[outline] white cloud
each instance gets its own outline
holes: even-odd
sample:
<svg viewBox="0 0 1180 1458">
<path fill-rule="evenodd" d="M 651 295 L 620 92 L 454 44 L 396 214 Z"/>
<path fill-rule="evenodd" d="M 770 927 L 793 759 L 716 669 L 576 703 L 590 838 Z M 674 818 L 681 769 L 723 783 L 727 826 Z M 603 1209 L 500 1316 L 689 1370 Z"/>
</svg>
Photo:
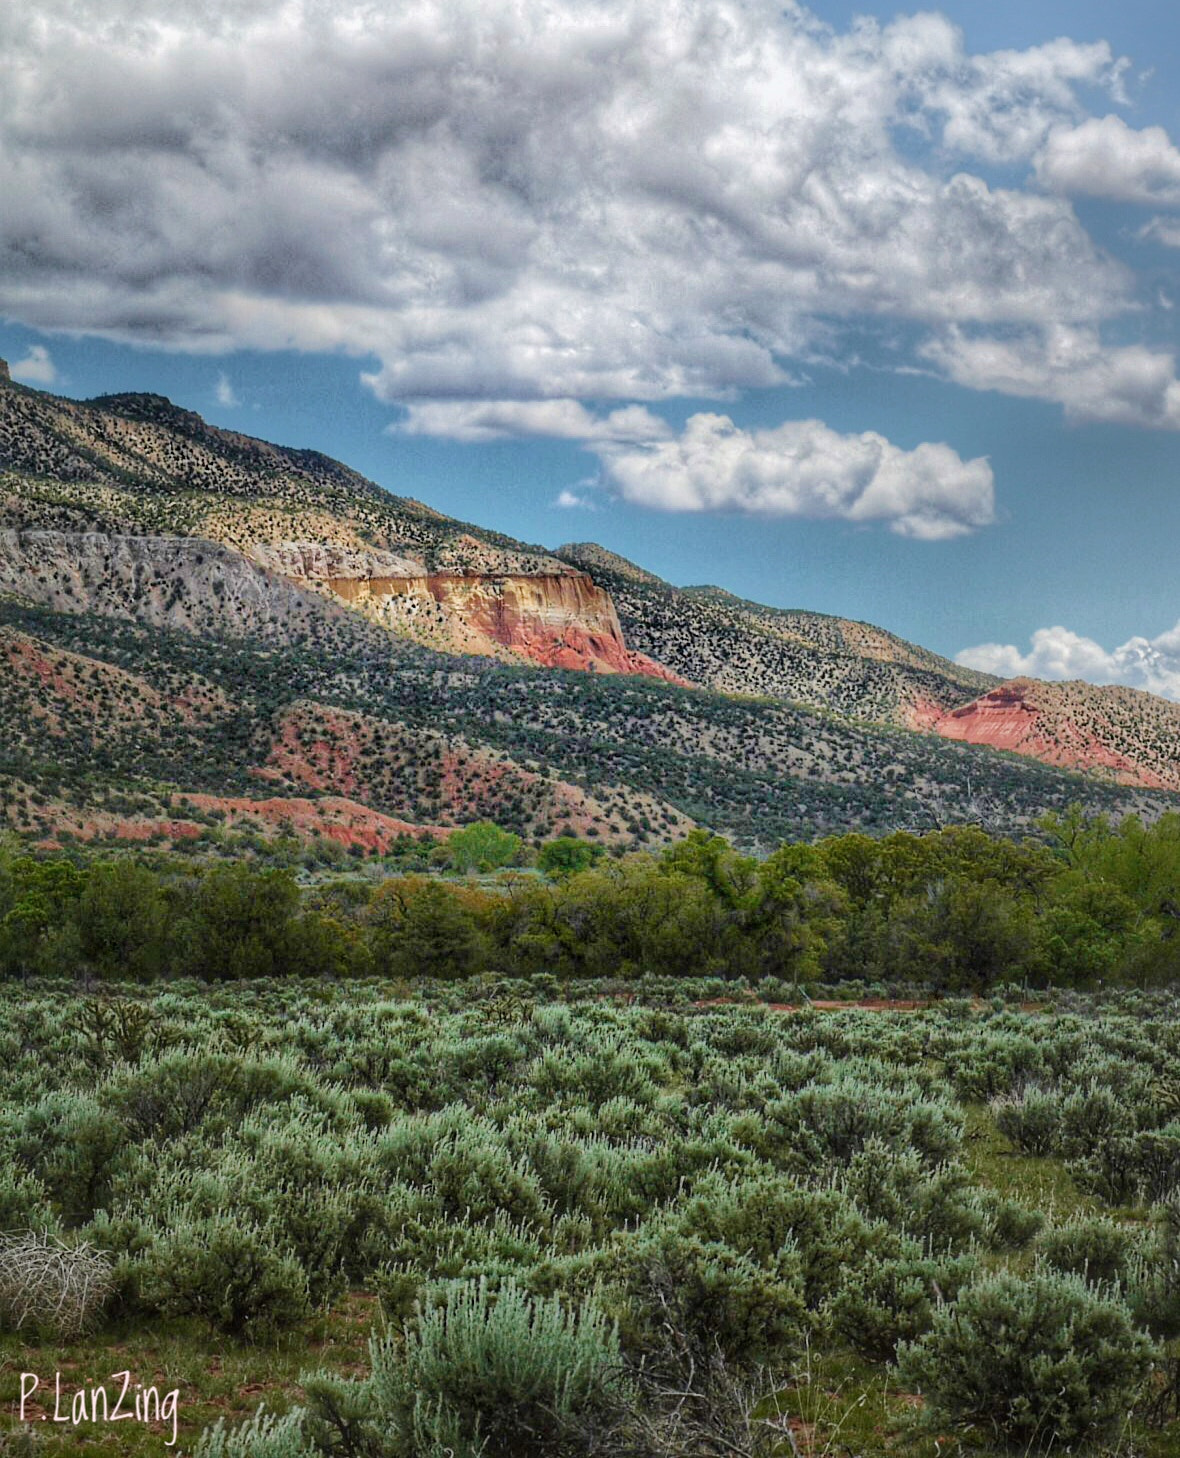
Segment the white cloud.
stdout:
<svg viewBox="0 0 1180 1458">
<path fill-rule="evenodd" d="M 1180 218 L 1157 216 L 1141 227 L 1136 235 L 1140 240 L 1149 239 L 1169 248 L 1180 248 Z"/>
<path fill-rule="evenodd" d="M 166 0 L 44 0 L 0 15 L 0 313 L 27 323 L 210 352 L 232 348 L 336 350 L 379 361 L 365 378 L 388 402 L 713 399 L 790 380 L 792 362 L 839 351 L 844 329 L 872 320 L 988 326 L 1096 325 L 1128 308 L 1132 276 L 1088 237 L 1066 197 L 985 185 L 971 164 L 1024 160 L 1086 121 L 1083 93 L 1099 85 L 1117 102 L 1121 68 L 1106 46 L 1060 41 L 1027 50 L 971 56 L 960 31 L 936 14 L 857 23 L 845 34 L 781 0 L 525 0 L 427 0 L 384 8 L 359 0 L 205 0 L 181 10 Z"/>
<path fill-rule="evenodd" d="M 223 371 L 218 378 L 215 389 L 216 403 L 225 408 L 238 408 L 241 403 L 227 375 Z"/>
<path fill-rule="evenodd" d="M 1075 126 L 1057 126 L 1049 131 L 1045 144 L 1035 160 L 1036 175 L 1044 185 L 1062 193 L 1087 195 L 1134 203 L 1180 203 L 1180 149 L 1176 148 L 1163 127 L 1155 126 L 1135 130 L 1115 114 L 1088 119 Z"/>
<path fill-rule="evenodd" d="M 1006 678 L 1029 677 L 1056 680 L 1080 679 L 1099 684 L 1123 684 L 1180 701 L 1180 623 L 1153 639 L 1137 636 L 1112 650 L 1106 650 L 1099 643 L 1059 626 L 1039 629 L 1032 635 L 1030 651 L 1024 654 L 1014 645 L 987 643 L 966 649 L 955 655 L 958 663 Z"/>
<path fill-rule="evenodd" d="M 912 450 L 903 450 L 874 432 L 841 435 L 818 420 L 791 421 L 776 428 L 749 431 L 738 428 L 728 416 L 704 412 L 690 417 L 680 436 L 647 444 L 597 444 L 606 480 L 629 502 L 668 511 L 732 511 L 755 515 L 836 519 L 862 524 L 885 524 L 897 534 L 927 540 L 953 538 L 994 521 L 993 475 L 985 458 L 964 461 L 946 444 L 922 443 Z"/>
<path fill-rule="evenodd" d="M 955 43 L 958 34 L 938 15 L 922 14 L 895 22 L 891 31 L 900 38 L 908 30 L 929 32 L 939 25 L 951 33 L 944 38 L 942 66 L 901 67 L 909 88 L 916 99 L 920 116 L 940 119 L 942 145 L 955 154 L 982 158 L 993 163 L 1014 163 L 1032 159 L 1053 129 L 1082 115 L 1075 87 L 1100 84 L 1116 104 L 1127 104 L 1122 82 L 1128 61 L 1113 61 L 1105 43 L 1079 44 L 1063 37 L 1023 51 L 1006 50 L 977 56 L 963 55 Z"/>
<path fill-rule="evenodd" d="M 41 345 L 32 345 L 24 358 L 11 364 L 10 371 L 13 378 L 34 385 L 51 386 L 58 380 L 58 373 L 48 349 Z"/>
<path fill-rule="evenodd" d="M 1062 326 L 997 335 L 971 333 L 953 326 L 921 351 L 953 380 L 969 388 L 1053 401 L 1062 405 L 1070 419 L 1102 421 L 1172 429 L 1180 428 L 1180 389 L 1172 353 L 1139 346 L 1104 346 L 1096 330 Z"/>
<path fill-rule="evenodd" d="M 900 535 L 929 540 L 958 536 L 990 524 L 995 518 L 993 473 L 984 457 L 965 462 L 949 445 L 924 443 L 905 451 L 874 432 L 841 435 L 819 420 L 791 421 L 775 428 L 744 430 L 725 415 L 708 412 L 691 415 L 680 433 L 646 408 L 635 405 L 596 416 L 572 399 L 545 401 L 415 402 L 394 431 L 478 442 L 528 434 L 580 442 L 601 460 L 601 476 L 577 483 L 581 486 L 605 486 L 632 503 L 660 510 L 693 512 L 728 511 L 777 517 L 830 518 L 865 524 L 885 524 Z M 566 489 L 553 504 L 568 507 L 591 505 L 591 498 Z"/>
<path fill-rule="evenodd" d="M 580 494 L 575 490 L 563 488 L 553 502 L 554 507 L 565 509 L 574 509 L 597 510 L 597 504 L 592 497 Z"/>
<path fill-rule="evenodd" d="M 539 436 L 580 441 L 601 440 L 655 440 L 670 433 L 667 423 L 642 406 L 623 407 L 597 416 L 575 399 L 561 399 L 522 401 L 515 400 L 461 401 L 436 400 L 415 402 L 407 406 L 405 418 L 390 429 L 395 433 L 444 437 L 469 442 L 481 442 L 523 436 Z"/>
</svg>

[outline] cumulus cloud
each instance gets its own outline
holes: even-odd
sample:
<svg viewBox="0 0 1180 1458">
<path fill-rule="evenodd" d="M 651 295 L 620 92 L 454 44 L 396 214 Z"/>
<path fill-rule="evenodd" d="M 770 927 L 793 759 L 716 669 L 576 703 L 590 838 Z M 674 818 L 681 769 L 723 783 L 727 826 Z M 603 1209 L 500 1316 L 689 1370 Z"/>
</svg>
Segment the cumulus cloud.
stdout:
<svg viewBox="0 0 1180 1458">
<path fill-rule="evenodd" d="M 32 345 L 24 358 L 11 364 L 10 371 L 13 378 L 33 385 L 50 386 L 57 381 L 58 373 L 49 351 L 45 346 Z"/>
<path fill-rule="evenodd" d="M 993 473 L 985 457 L 965 461 L 947 444 L 924 443 L 905 451 L 877 433 L 840 434 L 818 420 L 789 421 L 775 428 L 745 430 L 726 415 L 704 411 L 690 416 L 679 433 L 647 408 L 633 405 L 598 416 L 572 399 L 546 401 L 416 402 L 393 431 L 479 442 L 529 434 L 579 442 L 600 459 L 600 476 L 578 483 L 580 487 L 603 486 L 636 505 L 672 512 L 734 512 L 771 517 L 828 518 L 863 524 L 884 524 L 901 535 L 928 540 L 960 536 L 995 520 Z M 593 505 L 591 496 L 566 489 L 553 504 L 564 507 Z"/>
<path fill-rule="evenodd" d="M 876 433 L 840 434 L 818 420 L 791 421 L 773 429 L 743 430 L 722 414 L 700 413 L 689 417 L 682 434 L 646 445 L 606 444 L 597 446 L 606 479 L 627 501 L 665 511 L 729 511 L 772 517 L 832 518 L 860 524 L 885 524 L 897 534 L 927 540 L 955 537 L 988 524 L 994 519 L 993 475 L 984 458 L 964 462 L 948 445 L 924 443 L 905 451 Z"/>
<path fill-rule="evenodd" d="M 1180 203 L 1180 153 L 1162 126 L 1133 129 L 1121 118 L 1113 114 L 1100 118 L 1089 118 L 1076 126 L 1056 126 L 1050 130 L 1044 146 L 1035 159 L 1036 174 L 1043 184 L 1057 191 L 1135 203 Z"/>
<path fill-rule="evenodd" d="M 1123 684 L 1180 701 L 1180 623 L 1152 640 L 1138 635 L 1112 650 L 1060 626 L 1038 629 L 1032 636 L 1029 652 L 1023 653 L 1014 645 L 987 643 L 962 650 L 956 657 L 958 663 L 1006 678 L 1025 676 L 1057 680 L 1080 679 L 1100 684 Z"/>
<path fill-rule="evenodd" d="M 1006 334 L 972 333 L 954 326 L 924 347 L 923 353 L 953 380 L 970 388 L 1054 401 L 1062 405 L 1070 418 L 1172 429 L 1180 428 L 1180 386 L 1172 353 L 1136 345 L 1116 347 L 1103 346 L 1097 330 L 1058 326 Z"/>
<path fill-rule="evenodd" d="M 680 396 L 717 398 L 790 380 L 792 362 L 839 349 L 842 329 L 876 319 L 939 329 L 954 321 L 995 328 L 1064 322 L 1091 327 L 1128 307 L 1130 274 L 1090 239 L 1063 194 L 987 185 L 972 163 L 1024 162 L 1087 121 L 1082 95 L 1099 86 L 1117 103 L 1122 67 L 1106 46 L 1070 42 L 981 56 L 967 53 L 961 32 L 936 14 L 831 29 L 798 4 L 755 0 L 524 0 L 500 8 L 479 0 L 419 0 L 412 6 L 374 7 L 365 0 L 206 0 L 181 10 L 163 0 L 42 0 L 0 16 L 0 314 L 32 324 L 211 352 L 235 348 L 337 350 L 378 361 L 365 377 L 383 400 L 654 401 Z"/>
</svg>

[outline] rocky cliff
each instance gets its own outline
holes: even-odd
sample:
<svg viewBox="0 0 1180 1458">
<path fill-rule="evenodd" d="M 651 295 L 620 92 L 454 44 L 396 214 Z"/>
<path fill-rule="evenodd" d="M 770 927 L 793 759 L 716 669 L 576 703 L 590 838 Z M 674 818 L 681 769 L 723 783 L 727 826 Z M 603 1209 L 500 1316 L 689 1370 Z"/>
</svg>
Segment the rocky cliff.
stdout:
<svg viewBox="0 0 1180 1458">
<path fill-rule="evenodd" d="M 450 651 L 518 654 L 548 667 L 643 675 L 680 683 L 686 682 L 648 656 L 627 648 L 612 597 L 588 575 L 555 560 L 529 573 L 430 570 L 423 560 L 395 553 L 336 546 L 320 542 L 254 543 L 248 550 L 250 558 L 270 572 L 325 593 L 379 623 Z"/>
</svg>

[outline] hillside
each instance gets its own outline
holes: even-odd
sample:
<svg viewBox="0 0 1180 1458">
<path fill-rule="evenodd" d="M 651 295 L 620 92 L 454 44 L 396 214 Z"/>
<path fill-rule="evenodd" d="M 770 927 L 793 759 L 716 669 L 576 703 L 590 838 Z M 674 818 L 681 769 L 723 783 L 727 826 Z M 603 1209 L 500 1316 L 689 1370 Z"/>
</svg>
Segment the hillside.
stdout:
<svg viewBox="0 0 1180 1458">
<path fill-rule="evenodd" d="M 632 643 L 694 683 L 728 693 L 761 695 L 828 708 L 852 718 L 916 727 L 911 723 L 914 705 L 929 703 L 951 708 L 997 684 L 996 678 L 962 667 L 870 625 L 815 613 L 777 609 L 747 602 L 718 587 L 677 588 L 591 542 L 559 547 L 556 556 L 593 574 L 612 593 L 624 632 Z"/>
<path fill-rule="evenodd" d="M 1052 683 L 1022 678 L 1006 682 L 950 712 L 931 706 L 918 706 L 913 727 L 928 728 L 945 738 L 1012 751 L 1052 764 L 1099 773 L 1120 783 L 1174 790 L 1180 789 L 1180 704 L 1125 686 L 1097 686 L 1078 681 Z"/>
<path fill-rule="evenodd" d="M 1076 799 L 1118 813 L 1170 804 L 1166 707 L 1084 720 L 1096 735 L 1122 733 L 1117 785 L 1070 773 L 1070 766 L 1113 768 L 1096 755 L 1047 765 L 974 746 L 962 708 L 993 692 L 997 683 L 862 623 L 745 603 L 716 588 L 677 589 L 597 546 L 571 546 L 552 553 L 440 515 L 408 497 L 395 496 L 327 458 L 219 430 L 157 396 L 118 396 L 76 403 L 7 383 L 0 377 L 0 819 L 27 835 L 188 837 L 219 823 L 318 836 L 377 851 L 402 835 L 444 836 L 448 828 L 485 814 L 533 838 L 566 828 L 622 846 L 655 842 L 704 823 L 752 846 L 844 829 L 918 828 L 968 818 L 1015 830 Z M 1140 721 L 1156 736 L 1150 778 L 1139 777 L 1132 739 Z M 1052 758 L 1042 741 L 1004 745 Z"/>
</svg>

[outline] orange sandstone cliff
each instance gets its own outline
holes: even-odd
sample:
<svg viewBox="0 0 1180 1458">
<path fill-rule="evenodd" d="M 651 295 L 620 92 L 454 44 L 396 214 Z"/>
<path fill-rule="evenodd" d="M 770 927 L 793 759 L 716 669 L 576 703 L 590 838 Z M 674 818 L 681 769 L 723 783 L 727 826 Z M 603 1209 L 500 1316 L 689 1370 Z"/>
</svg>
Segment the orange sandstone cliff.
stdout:
<svg viewBox="0 0 1180 1458">
<path fill-rule="evenodd" d="M 648 676 L 684 685 L 688 682 L 646 655 L 627 647 L 612 597 L 587 574 L 554 559 L 538 559 L 535 571 L 503 571 L 490 564 L 483 571 L 465 568 L 432 570 L 418 559 L 383 551 L 318 543 L 253 544 L 248 553 L 258 566 L 331 596 L 383 624 L 449 651 L 521 656 L 550 667 Z"/>
</svg>

